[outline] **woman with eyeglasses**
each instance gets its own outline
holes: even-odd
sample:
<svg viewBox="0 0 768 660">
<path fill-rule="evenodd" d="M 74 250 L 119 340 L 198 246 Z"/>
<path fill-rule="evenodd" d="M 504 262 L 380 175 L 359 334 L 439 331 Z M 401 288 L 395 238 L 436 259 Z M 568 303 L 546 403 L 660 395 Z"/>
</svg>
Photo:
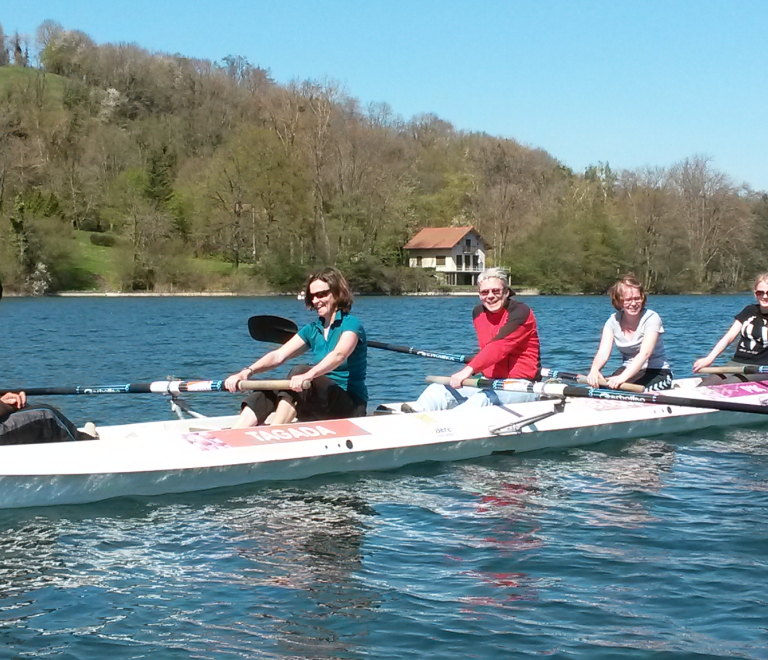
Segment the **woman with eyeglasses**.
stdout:
<svg viewBox="0 0 768 660">
<path fill-rule="evenodd" d="M 462 382 L 474 374 L 480 374 L 491 379 L 515 378 L 534 381 L 540 368 L 539 340 L 535 316 L 528 306 L 511 297 L 515 294 L 509 287 L 507 274 L 499 268 L 490 268 L 478 275 L 478 292 L 481 304 L 473 309 L 473 323 L 477 336 L 480 350 L 465 367 L 451 376 L 450 386 L 433 384 L 426 388 L 414 405 L 405 404 L 400 408 L 404 412 L 419 412 L 452 408 L 458 405 L 475 406 L 485 406 L 528 401 L 537 398 L 533 394 L 480 389 L 462 386 Z"/>
<path fill-rule="evenodd" d="M 663 338 L 664 330 L 660 316 L 655 312 L 646 308 L 647 297 L 641 282 L 634 275 L 628 274 L 623 277 L 608 290 L 613 307 L 617 310 L 604 324 L 600 344 L 587 378 L 591 387 L 598 387 L 602 377 L 601 370 L 607 363 L 615 343 L 622 357 L 622 365 L 607 379 L 609 388 L 616 389 L 623 383 L 641 384 L 646 390 L 661 390 L 671 388 L 673 378 L 670 366 L 666 358 Z"/>
<path fill-rule="evenodd" d="M 305 421 L 365 416 L 368 397 L 365 381 L 367 366 L 367 343 L 365 331 L 359 319 L 350 313 L 353 300 L 347 281 L 339 270 L 329 267 L 314 272 L 307 280 L 304 299 L 306 307 L 318 312 L 318 319 L 302 328 L 281 347 L 265 355 L 249 366 L 225 379 L 225 388 L 232 392 L 238 391 L 238 383 L 254 374 L 270 370 L 311 349 L 316 362 L 314 366 L 298 365 L 289 371 L 290 391 L 256 391 L 243 401 L 240 417 L 233 429 L 264 424 L 268 416 L 273 413 L 272 425 L 290 423 L 296 416 L 301 421 Z M 303 389 L 306 381 L 310 382 L 310 389 Z"/>
<path fill-rule="evenodd" d="M 708 355 L 694 362 L 693 371 L 698 373 L 702 368 L 710 366 L 717 357 L 738 337 L 739 341 L 734 355 L 728 366 L 754 365 L 768 365 L 768 273 L 762 273 L 756 277 L 754 284 L 754 294 L 758 303 L 748 305 L 734 316 L 735 321 L 727 332 L 716 344 Z M 711 382 L 718 380 L 723 383 L 722 378 L 715 378 Z M 764 375 L 758 375 L 757 378 L 764 378 Z"/>
</svg>

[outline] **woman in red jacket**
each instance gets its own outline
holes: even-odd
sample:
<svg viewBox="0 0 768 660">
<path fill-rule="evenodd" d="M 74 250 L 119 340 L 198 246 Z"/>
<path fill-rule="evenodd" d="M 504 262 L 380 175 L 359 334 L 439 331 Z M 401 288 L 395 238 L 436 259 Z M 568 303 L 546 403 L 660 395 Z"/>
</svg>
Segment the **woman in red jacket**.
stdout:
<svg viewBox="0 0 768 660">
<path fill-rule="evenodd" d="M 502 379 L 511 378 L 533 381 L 537 376 L 540 366 L 539 338 L 534 314 L 528 306 L 512 298 L 513 292 L 509 287 L 507 274 L 497 267 L 483 271 L 478 277 L 478 291 L 481 303 L 473 311 L 473 322 L 478 339 L 480 350 L 467 366 L 451 376 L 450 386 L 435 384 L 429 386 L 422 394 L 414 405 L 403 404 L 403 412 L 417 412 L 448 409 L 460 404 L 471 406 L 484 406 L 529 401 L 537 398 L 533 394 L 462 387 L 462 382 L 474 374 L 480 374 L 489 379 Z"/>
</svg>

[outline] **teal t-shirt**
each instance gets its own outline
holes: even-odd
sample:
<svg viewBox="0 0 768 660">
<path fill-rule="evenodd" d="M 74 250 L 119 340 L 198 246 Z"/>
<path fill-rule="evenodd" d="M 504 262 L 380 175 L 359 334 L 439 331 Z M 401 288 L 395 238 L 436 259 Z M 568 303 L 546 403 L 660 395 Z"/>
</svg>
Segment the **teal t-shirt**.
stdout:
<svg viewBox="0 0 768 660">
<path fill-rule="evenodd" d="M 365 330 L 357 316 L 338 310 L 329 330 L 327 341 L 323 332 L 323 322 L 321 318 L 305 326 L 299 330 L 298 335 L 312 350 L 316 363 L 320 361 L 325 357 L 336 347 L 343 332 L 350 331 L 355 333 L 358 337 L 358 342 L 352 354 L 340 365 L 335 369 L 325 374 L 345 390 L 358 396 L 368 402 L 368 393 L 365 383 L 367 368 L 367 343 Z"/>
</svg>

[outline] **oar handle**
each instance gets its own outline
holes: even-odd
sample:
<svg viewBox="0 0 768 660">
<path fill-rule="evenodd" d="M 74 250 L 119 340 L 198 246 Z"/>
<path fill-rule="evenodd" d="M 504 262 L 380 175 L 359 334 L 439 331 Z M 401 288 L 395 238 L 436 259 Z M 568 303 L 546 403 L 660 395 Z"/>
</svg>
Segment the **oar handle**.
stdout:
<svg viewBox="0 0 768 660">
<path fill-rule="evenodd" d="M 475 387 L 483 389 L 506 389 L 510 391 L 527 391 L 533 386 L 533 382 L 523 379 L 497 379 L 493 380 L 480 377 L 472 377 L 463 380 L 461 384 L 464 387 Z M 451 377 L 445 376 L 426 376 L 426 382 L 440 384 L 448 386 L 451 381 Z M 505 387 L 501 387 L 502 383 Z"/>
<path fill-rule="evenodd" d="M 743 374 L 747 375 L 754 374 L 768 374 L 768 366 L 756 365 L 744 365 L 740 366 L 727 366 L 705 367 L 700 369 L 698 373 L 709 374 Z"/>
<path fill-rule="evenodd" d="M 291 381 L 286 379 L 282 380 L 239 380 L 238 387 L 240 391 L 251 391 L 255 390 L 259 391 L 264 390 L 289 390 L 290 388 Z M 302 388 L 306 390 L 311 387 L 311 381 L 305 380 L 302 384 Z"/>
<path fill-rule="evenodd" d="M 562 371 L 555 369 L 542 368 L 539 373 L 543 378 L 547 378 L 571 380 L 581 384 L 589 385 L 587 376 L 577 373 Z M 631 383 L 622 383 L 617 389 L 626 391 L 637 392 L 644 392 L 644 386 Z M 600 376 L 598 383 L 601 388 L 608 388 L 608 380 Z"/>
</svg>

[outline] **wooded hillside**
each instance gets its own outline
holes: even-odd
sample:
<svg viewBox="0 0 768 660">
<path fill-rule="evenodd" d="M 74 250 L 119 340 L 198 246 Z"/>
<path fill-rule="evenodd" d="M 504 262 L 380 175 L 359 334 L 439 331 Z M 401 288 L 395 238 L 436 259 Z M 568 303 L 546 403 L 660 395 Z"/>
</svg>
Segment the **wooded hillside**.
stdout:
<svg viewBox="0 0 768 660">
<path fill-rule="evenodd" d="M 66 289 L 127 290 L 295 290 L 307 272 L 320 265 L 338 264 L 360 290 L 392 292 L 430 285 L 429 276 L 406 269 L 402 247 L 422 226 L 474 225 L 494 248 L 491 262 L 509 269 L 514 282 L 552 292 L 602 292 L 620 274 L 632 270 L 655 292 L 743 289 L 756 271 L 768 269 L 763 255 L 768 247 L 768 196 L 745 189 L 695 154 L 672 167 L 615 172 L 605 163 L 574 173 L 545 152 L 487 134 L 464 132 L 430 113 L 404 120 L 383 103 L 364 107 L 332 81 L 308 81 L 279 85 L 266 71 L 235 55 L 217 63 L 149 52 L 133 44 L 96 44 L 86 35 L 47 21 L 37 31 L 39 67 L 33 67 L 17 36 L 3 39 L 0 67 L 0 272 L 5 289 L 34 294 Z"/>
</svg>

